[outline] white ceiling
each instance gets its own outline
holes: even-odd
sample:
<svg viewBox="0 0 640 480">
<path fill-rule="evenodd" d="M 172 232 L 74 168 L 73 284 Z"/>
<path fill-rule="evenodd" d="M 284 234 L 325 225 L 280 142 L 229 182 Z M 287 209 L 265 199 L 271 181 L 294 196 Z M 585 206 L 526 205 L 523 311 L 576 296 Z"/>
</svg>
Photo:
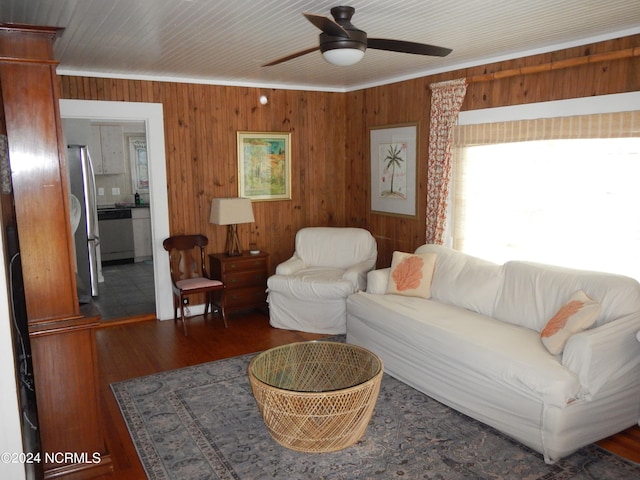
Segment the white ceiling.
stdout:
<svg viewBox="0 0 640 480">
<path fill-rule="evenodd" d="M 0 22 L 6 22 L 65 27 L 64 31 L 56 41 L 55 50 L 59 74 L 180 81 L 234 85 L 336 91 L 349 91 L 466 67 L 640 33 L 640 4 L 637 0 L 233 0 L 0 0 Z M 317 45 L 319 31 L 301 15 L 303 11 L 330 16 L 329 9 L 342 3 L 356 8 L 352 23 L 372 37 L 388 38 L 432 44 L 453 49 L 453 53 L 443 59 L 369 49 L 361 62 L 351 67 L 339 67 L 328 64 L 317 51 L 276 66 L 260 67 L 264 63 Z"/>
</svg>

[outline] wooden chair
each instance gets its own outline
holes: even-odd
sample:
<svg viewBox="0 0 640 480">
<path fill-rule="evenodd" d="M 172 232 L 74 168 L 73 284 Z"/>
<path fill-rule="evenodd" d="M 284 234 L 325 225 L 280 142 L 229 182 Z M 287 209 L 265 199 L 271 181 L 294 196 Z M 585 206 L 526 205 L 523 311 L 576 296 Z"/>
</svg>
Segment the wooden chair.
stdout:
<svg viewBox="0 0 640 480">
<path fill-rule="evenodd" d="M 169 237 L 163 241 L 163 247 L 169 254 L 174 306 L 174 321 L 177 321 L 179 308 L 185 336 L 187 335 L 187 329 L 184 309 L 189 303 L 188 296 L 204 292 L 206 300 L 204 313 L 206 317 L 210 305 L 215 305 L 224 322 L 225 328 L 227 328 L 227 321 L 224 306 L 224 291 L 225 285 L 220 280 L 210 279 L 207 273 L 205 262 L 205 251 L 208 241 L 206 236 L 199 234 L 195 235 L 183 235 Z M 218 303 L 214 302 L 214 293 L 218 293 Z"/>
</svg>

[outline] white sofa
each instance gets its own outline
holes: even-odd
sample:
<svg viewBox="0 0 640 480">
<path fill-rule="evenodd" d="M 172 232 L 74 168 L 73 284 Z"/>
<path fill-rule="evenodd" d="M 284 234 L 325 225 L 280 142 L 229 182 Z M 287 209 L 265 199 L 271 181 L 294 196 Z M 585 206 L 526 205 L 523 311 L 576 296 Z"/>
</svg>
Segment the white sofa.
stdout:
<svg viewBox="0 0 640 480">
<path fill-rule="evenodd" d="M 640 283 L 628 277 L 514 261 L 498 265 L 438 245 L 422 245 L 415 252 L 437 254 L 432 280 L 430 299 L 385 294 L 390 268 L 369 272 L 367 291 L 351 295 L 347 301 L 347 342 L 373 350 L 383 359 L 387 373 L 451 407 L 489 425 L 541 453 L 547 463 L 553 463 L 583 446 L 616 433 L 637 423 L 640 415 Z M 541 342 L 540 331 L 577 290 L 582 290 L 602 306 L 593 327 L 569 337 L 562 354 L 552 355 Z"/>
<path fill-rule="evenodd" d="M 375 239 L 367 230 L 359 228 L 321 227 L 307 227 L 298 231 L 295 240 L 295 250 L 293 256 L 276 267 L 275 274 L 267 279 L 270 324 L 274 327 L 285 329 L 325 334 L 342 334 L 346 332 L 346 299 L 350 294 L 366 288 L 367 273 L 375 268 L 377 257 L 377 245 Z"/>
</svg>

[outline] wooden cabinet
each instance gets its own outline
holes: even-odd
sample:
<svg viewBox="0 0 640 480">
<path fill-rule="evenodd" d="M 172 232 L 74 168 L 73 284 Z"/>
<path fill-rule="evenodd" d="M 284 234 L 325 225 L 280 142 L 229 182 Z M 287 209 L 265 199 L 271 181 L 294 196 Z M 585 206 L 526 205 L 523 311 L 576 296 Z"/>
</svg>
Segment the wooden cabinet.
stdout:
<svg viewBox="0 0 640 480">
<path fill-rule="evenodd" d="M 125 174 L 125 163 L 124 136 L 122 126 L 116 125 L 92 125 L 92 144 L 91 153 L 95 174 Z"/>
<path fill-rule="evenodd" d="M 244 310 L 257 308 L 266 309 L 266 283 L 268 275 L 268 267 L 269 255 L 264 252 L 252 255 L 245 251 L 241 256 L 228 256 L 223 253 L 209 254 L 209 273 L 212 278 L 221 280 L 225 285 L 225 308 L 228 313 Z"/>
<path fill-rule="evenodd" d="M 44 479 L 59 478 L 87 479 L 101 476 L 109 477 L 113 469 L 112 460 L 107 450 L 103 434 L 98 385 L 97 354 L 95 331 L 99 326 L 99 316 L 87 316 L 53 323 L 49 325 L 35 325 L 29 330 L 33 362 L 42 453 L 67 452 L 88 453 L 89 461 L 85 461 L 80 458 L 66 461 L 44 459 Z M 91 459 L 95 453 L 100 462 L 93 463 Z"/>
<path fill-rule="evenodd" d="M 58 103 L 58 81 L 53 53 L 53 44 L 58 28 L 3 24 L 0 28 L 0 118 L 0 130 L 6 129 L 13 192 L 2 194 L 3 227 L 10 221 L 17 226 L 24 283 L 26 310 L 31 346 L 42 453 L 67 452 L 92 452 L 100 455 L 100 463 L 85 463 L 80 458 L 65 458 L 61 461 L 44 460 L 44 478 L 92 478 L 109 473 L 112 469 L 111 459 L 107 451 L 102 427 L 96 378 L 98 373 L 95 344 L 95 330 L 99 325 L 99 317 L 81 312 L 76 287 L 75 258 L 69 220 L 69 193 Z"/>
<path fill-rule="evenodd" d="M 132 208 L 132 219 L 134 246 L 134 252 L 135 262 L 147 260 L 152 258 L 152 241 L 150 215 L 150 208 L 138 207 L 136 208 Z"/>
</svg>

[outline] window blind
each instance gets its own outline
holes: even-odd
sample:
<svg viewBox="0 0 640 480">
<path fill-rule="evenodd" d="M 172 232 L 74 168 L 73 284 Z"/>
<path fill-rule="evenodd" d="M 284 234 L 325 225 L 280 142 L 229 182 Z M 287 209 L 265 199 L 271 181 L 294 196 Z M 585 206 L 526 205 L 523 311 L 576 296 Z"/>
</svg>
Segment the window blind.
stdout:
<svg viewBox="0 0 640 480">
<path fill-rule="evenodd" d="M 455 126 L 453 130 L 452 143 L 454 147 L 530 141 L 539 140 L 589 138 L 607 138 L 640 137 L 640 111 L 610 113 L 547 118 Z"/>
</svg>

